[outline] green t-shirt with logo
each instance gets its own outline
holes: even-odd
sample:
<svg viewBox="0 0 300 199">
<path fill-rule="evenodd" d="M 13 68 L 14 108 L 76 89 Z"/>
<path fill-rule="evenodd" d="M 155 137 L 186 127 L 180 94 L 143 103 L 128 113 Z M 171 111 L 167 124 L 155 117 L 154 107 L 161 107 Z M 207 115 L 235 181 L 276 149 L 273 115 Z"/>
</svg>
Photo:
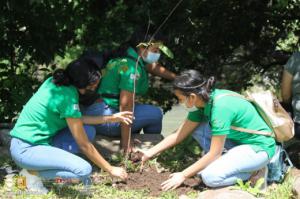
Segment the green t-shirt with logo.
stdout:
<svg viewBox="0 0 300 199">
<path fill-rule="evenodd" d="M 67 127 L 66 118 L 80 118 L 81 115 L 78 104 L 78 93 L 76 88 L 72 86 L 56 86 L 52 81 L 52 76 L 44 82 L 38 90 L 31 98 L 24 107 L 18 119 L 16 124 L 10 133 L 12 137 L 19 138 L 27 142 L 31 143 L 35 145 L 48 145 L 51 141 L 53 136 L 61 129 Z"/>
<path fill-rule="evenodd" d="M 300 52 L 295 52 L 290 58 L 284 67 L 293 77 L 292 82 L 292 102 L 294 117 L 294 121 L 298 123 L 300 123 Z"/>
<path fill-rule="evenodd" d="M 229 139 L 240 145 L 245 144 L 250 145 L 256 152 L 263 151 L 267 151 L 269 158 L 273 157 L 275 150 L 275 141 L 273 137 L 236 131 L 231 129 L 231 126 L 234 126 L 254 130 L 264 131 L 271 132 L 271 128 L 267 125 L 251 103 L 246 100 L 236 96 L 224 96 L 216 100 L 214 100 L 217 96 L 222 95 L 226 93 L 235 93 L 227 90 L 216 89 L 211 93 L 210 100 L 201 111 L 209 119 L 211 127 L 212 132 L 212 136 L 217 135 L 226 135 L 228 139 Z M 197 120 L 196 111 L 188 114 L 188 119 L 196 122 Z M 203 122 L 203 115 L 198 115 L 198 122 Z"/>
<path fill-rule="evenodd" d="M 134 79 L 136 75 L 136 95 L 143 95 L 147 92 L 148 88 L 148 74 L 146 70 L 145 66 L 142 60 L 139 61 L 136 73 L 135 74 L 136 60 L 138 57 L 138 55 L 134 49 L 130 47 L 127 51 L 128 57 L 118 58 L 110 60 L 105 68 L 104 73 L 97 93 L 103 94 L 103 99 L 106 104 L 114 108 L 119 108 L 119 99 L 113 98 L 105 97 L 105 94 L 112 94 L 117 96 L 120 94 L 121 90 L 125 90 L 130 92 L 134 92 Z"/>
</svg>

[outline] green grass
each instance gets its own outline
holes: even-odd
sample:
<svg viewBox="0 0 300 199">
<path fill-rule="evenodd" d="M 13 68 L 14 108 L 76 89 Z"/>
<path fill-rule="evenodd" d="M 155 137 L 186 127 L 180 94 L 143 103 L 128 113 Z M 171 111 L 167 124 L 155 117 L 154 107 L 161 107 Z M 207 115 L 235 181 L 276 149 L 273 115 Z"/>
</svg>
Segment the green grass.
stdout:
<svg viewBox="0 0 300 199">
<path fill-rule="evenodd" d="M 134 199 L 147 198 L 151 199 L 155 198 L 168 199 L 178 198 L 179 197 L 175 191 L 162 192 L 160 196 L 156 197 L 150 197 L 146 186 L 144 190 L 126 190 L 118 189 L 112 186 L 113 184 L 112 178 L 108 177 L 108 174 L 104 173 L 99 173 L 100 177 L 100 182 L 91 186 L 87 189 L 82 185 L 75 185 L 63 186 L 51 183 L 44 183 L 50 191 L 47 195 L 31 195 L 25 192 L 20 191 L 15 187 L 8 191 L 7 190 L 3 178 L 0 182 L 0 198 L 22 198 L 35 199 L 39 198 L 50 199 L 66 198 L 75 199 L 83 199 L 87 198 L 96 199 Z M 149 164 L 155 164 L 157 162 L 171 171 L 178 171 L 194 162 L 199 156 L 200 152 L 193 141 L 194 140 L 188 139 L 185 142 L 161 154 L 160 158 L 149 161 Z M 269 187 L 265 194 L 262 195 L 266 199 L 293 199 L 292 190 L 292 178 L 287 179 L 281 184 Z M 132 171 L 139 170 L 139 167 L 130 163 L 124 161 L 124 157 L 117 154 L 110 160 L 114 166 L 115 165 L 126 164 L 127 168 Z M 7 165 L 15 166 L 9 156 L 0 156 L 0 167 Z M 199 193 L 196 191 L 192 191 L 186 195 L 192 199 L 196 199 Z"/>
<path fill-rule="evenodd" d="M 292 199 L 294 198 L 292 192 L 292 178 L 288 178 L 281 184 L 275 185 L 273 188 L 271 187 L 270 186 L 266 194 L 265 198 L 268 199 Z"/>
</svg>

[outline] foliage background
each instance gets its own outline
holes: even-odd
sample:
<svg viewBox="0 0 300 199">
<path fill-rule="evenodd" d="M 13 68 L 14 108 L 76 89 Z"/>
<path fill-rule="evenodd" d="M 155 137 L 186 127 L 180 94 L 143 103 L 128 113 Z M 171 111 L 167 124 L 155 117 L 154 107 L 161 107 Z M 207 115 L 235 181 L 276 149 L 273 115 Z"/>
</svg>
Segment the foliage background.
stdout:
<svg viewBox="0 0 300 199">
<path fill-rule="evenodd" d="M 9 0 L 0 1 L 0 122 L 11 122 L 16 116 L 44 79 L 56 68 L 63 67 L 87 48 L 100 50 L 117 48 L 124 41 L 129 38 L 130 34 L 138 27 L 147 26 L 148 20 L 155 31 L 178 1 L 170 0 L 127 1 L 123 0 L 29 0 L 25 1 Z M 172 71 L 178 72 L 186 68 L 194 68 L 207 75 L 215 75 L 220 82 L 220 86 L 239 91 L 255 83 L 260 83 L 278 88 L 283 65 L 294 50 L 299 50 L 300 24 L 300 0 L 246 0 L 242 1 L 232 0 L 219 1 L 215 0 L 189 0 L 183 1 L 160 31 L 164 38 L 165 43 L 172 49 L 175 55 L 175 60 L 164 59 L 163 64 Z M 153 86 L 150 91 L 151 101 L 160 105 L 166 110 L 170 109 L 173 102 L 171 93 L 165 91 L 167 85 L 163 83 L 157 86 Z"/>
</svg>

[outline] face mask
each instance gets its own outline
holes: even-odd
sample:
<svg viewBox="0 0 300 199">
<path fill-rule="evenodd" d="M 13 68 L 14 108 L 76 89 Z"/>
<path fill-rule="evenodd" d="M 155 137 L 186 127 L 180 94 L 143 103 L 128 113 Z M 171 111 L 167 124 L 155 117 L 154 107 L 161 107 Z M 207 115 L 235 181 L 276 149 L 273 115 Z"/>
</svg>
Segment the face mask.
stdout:
<svg viewBox="0 0 300 199">
<path fill-rule="evenodd" d="M 147 63 L 150 64 L 158 61 L 160 57 L 160 53 L 154 53 L 149 51 L 145 59 L 143 56 L 143 60 Z"/>
<path fill-rule="evenodd" d="M 185 109 L 185 110 L 189 112 L 193 112 L 198 110 L 198 108 L 194 105 L 191 107 L 187 107 L 186 103 L 187 101 L 187 97 L 186 100 L 182 103 L 179 104 Z"/>
</svg>

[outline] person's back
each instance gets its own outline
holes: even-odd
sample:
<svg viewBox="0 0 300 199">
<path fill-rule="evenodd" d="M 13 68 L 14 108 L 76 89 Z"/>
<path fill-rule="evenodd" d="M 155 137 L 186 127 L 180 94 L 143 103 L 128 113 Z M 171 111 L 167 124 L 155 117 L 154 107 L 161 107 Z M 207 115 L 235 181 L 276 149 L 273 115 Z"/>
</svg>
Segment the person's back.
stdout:
<svg viewBox="0 0 300 199">
<path fill-rule="evenodd" d="M 71 116 L 76 117 L 74 116 L 81 117 L 78 106 L 78 94 L 75 87 L 71 86 L 56 86 L 52 81 L 52 76 L 43 83 L 39 89 L 31 99 L 27 102 L 22 111 L 13 130 L 12 129 L 11 135 L 18 138 L 22 139 L 30 143 L 35 144 L 49 145 L 51 136 L 53 136 L 59 130 L 67 126 L 66 120 L 62 118 Z M 30 125 L 27 123 L 30 122 Z"/>
<path fill-rule="evenodd" d="M 274 155 L 275 143 L 274 139 L 272 137 L 264 136 L 257 134 L 252 134 L 239 131 L 231 129 L 233 126 L 248 129 L 267 132 L 273 131 L 270 128 L 259 114 L 253 105 L 247 100 L 237 96 L 230 96 L 230 94 L 234 94 L 237 95 L 237 93 L 227 90 L 215 89 L 212 94 L 212 99 L 216 99 L 211 108 L 211 122 L 212 134 L 216 135 L 224 133 L 224 131 L 229 131 L 229 134 L 227 134 L 227 138 L 231 140 L 240 145 L 245 144 L 250 144 L 255 151 L 261 151 L 263 150 L 267 152 L 270 158 Z M 222 94 L 223 96 L 218 99 Z M 229 96 L 226 96 L 227 93 Z"/>
</svg>

